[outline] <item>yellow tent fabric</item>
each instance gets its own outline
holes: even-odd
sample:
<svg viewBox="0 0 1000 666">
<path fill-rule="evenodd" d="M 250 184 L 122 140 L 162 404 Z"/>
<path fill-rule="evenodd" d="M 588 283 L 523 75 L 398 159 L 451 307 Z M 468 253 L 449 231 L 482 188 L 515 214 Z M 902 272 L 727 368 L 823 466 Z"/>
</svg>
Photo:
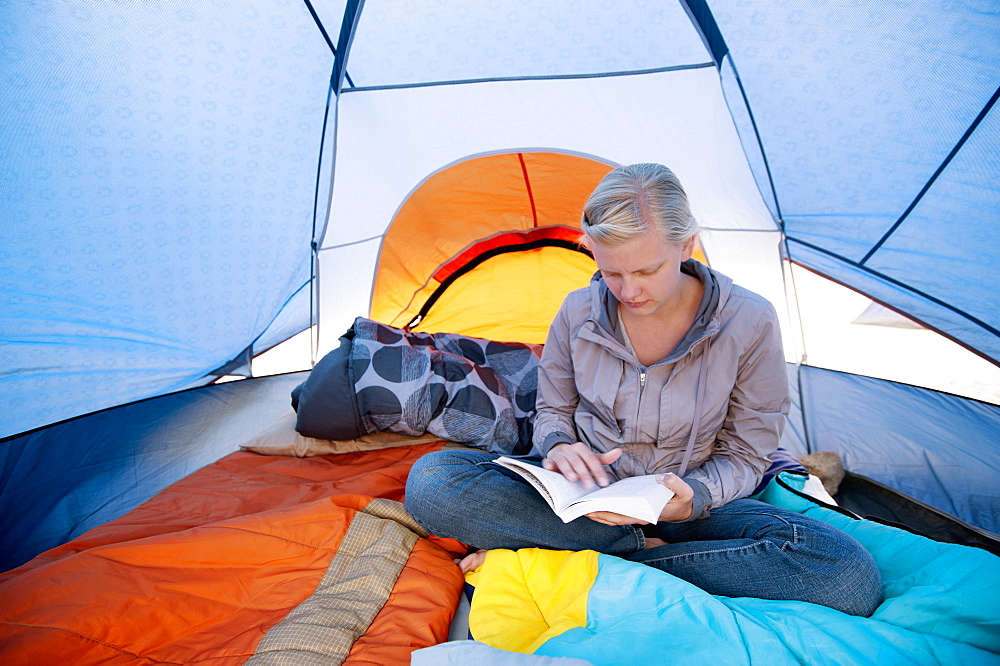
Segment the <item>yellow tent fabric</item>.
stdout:
<svg viewBox="0 0 1000 666">
<path fill-rule="evenodd" d="M 457 332 L 466 335 L 504 341 L 516 341 L 541 344 L 545 342 L 548 328 L 566 294 L 573 290 L 586 285 L 596 269 L 594 261 L 587 255 L 560 248 L 544 247 L 528 251 L 503 254 L 490 259 L 451 285 L 428 315 L 420 323 L 420 330 Z"/>
<path fill-rule="evenodd" d="M 562 228 L 567 231 L 578 228 L 584 202 L 592 189 L 614 165 L 580 155 L 549 152 L 516 152 L 470 158 L 429 176 L 404 202 L 387 231 L 380 249 L 369 317 L 399 327 L 408 325 L 446 278 L 452 274 L 448 264 L 469 250 L 475 250 L 469 260 L 487 251 L 496 252 L 503 233 Z M 448 310 L 484 305 L 510 289 L 489 281 L 469 280 L 464 275 L 463 302 L 449 301 Z M 541 314 L 534 312 L 535 301 L 524 297 L 517 305 L 522 321 L 541 320 L 546 328 L 554 311 L 544 298 L 538 302 Z M 519 284 L 534 283 L 546 287 L 549 261 L 559 262 L 555 253 L 541 253 L 532 261 L 538 271 L 518 278 Z M 565 295 L 570 288 L 585 285 L 593 268 L 570 287 L 560 281 L 551 283 L 551 289 Z M 430 332 L 444 330 L 421 323 L 418 329 Z M 449 322 L 447 331 L 468 334 L 473 333 L 451 327 Z M 574 257 L 565 260 L 579 266 L 581 259 Z M 552 231 L 554 236 L 567 238 L 566 232 Z M 575 253 L 566 250 L 558 255 L 566 257 Z M 427 238 L 434 238 L 433 246 L 427 247 Z M 511 337 L 497 333 L 496 340 Z"/>
</svg>

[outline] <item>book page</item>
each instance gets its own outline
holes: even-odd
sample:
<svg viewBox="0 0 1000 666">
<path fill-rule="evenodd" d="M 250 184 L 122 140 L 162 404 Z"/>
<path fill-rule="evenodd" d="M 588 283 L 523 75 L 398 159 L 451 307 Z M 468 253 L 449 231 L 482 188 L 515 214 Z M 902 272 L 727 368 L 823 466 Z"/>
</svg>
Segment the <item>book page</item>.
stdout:
<svg viewBox="0 0 1000 666">
<path fill-rule="evenodd" d="M 558 509 L 591 492 L 579 481 L 574 482 L 567 479 L 561 474 L 515 459 L 504 456 L 494 461 L 518 473 L 538 489 L 557 513 Z"/>
<path fill-rule="evenodd" d="M 596 511 L 606 511 L 620 514 L 639 519 L 649 523 L 655 523 L 667 502 L 673 497 L 674 492 L 657 482 L 653 474 L 623 479 L 603 488 L 593 491 L 571 503 L 559 515 L 566 521 Z"/>
<path fill-rule="evenodd" d="M 587 493 L 582 499 L 590 500 L 609 499 L 624 497 L 644 497 L 651 493 L 659 494 L 658 488 L 661 488 L 672 496 L 673 492 L 658 482 L 653 474 L 622 479 L 602 488 L 595 489 Z"/>
<path fill-rule="evenodd" d="M 666 504 L 673 496 L 673 492 L 655 480 L 655 476 L 649 475 L 628 478 L 617 481 L 608 486 L 588 489 L 580 481 L 569 481 L 562 474 L 519 460 L 503 456 L 494 461 L 519 474 L 535 487 L 557 515 L 566 522 L 595 511 L 607 511 L 621 514 L 651 523 L 657 522 L 660 513 Z"/>
</svg>

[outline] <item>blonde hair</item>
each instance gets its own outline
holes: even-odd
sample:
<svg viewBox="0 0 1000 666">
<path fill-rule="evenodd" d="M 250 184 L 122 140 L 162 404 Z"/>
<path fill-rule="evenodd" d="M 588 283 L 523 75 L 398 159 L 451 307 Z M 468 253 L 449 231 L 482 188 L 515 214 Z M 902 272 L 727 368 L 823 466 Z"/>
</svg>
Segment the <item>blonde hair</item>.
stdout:
<svg viewBox="0 0 1000 666">
<path fill-rule="evenodd" d="M 645 163 L 619 167 L 608 173 L 599 183 L 586 202 L 581 225 L 587 238 L 602 245 L 618 245 L 652 228 L 659 232 L 669 244 L 682 245 L 699 233 L 699 227 L 690 210 L 687 196 L 675 174 L 668 168 L 660 164 Z"/>
</svg>

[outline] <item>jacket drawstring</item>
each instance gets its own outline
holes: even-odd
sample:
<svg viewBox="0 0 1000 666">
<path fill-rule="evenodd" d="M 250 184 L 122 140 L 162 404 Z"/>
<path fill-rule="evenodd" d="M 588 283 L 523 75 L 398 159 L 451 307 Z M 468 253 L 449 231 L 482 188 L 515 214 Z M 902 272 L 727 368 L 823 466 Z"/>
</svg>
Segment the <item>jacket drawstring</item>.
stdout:
<svg viewBox="0 0 1000 666">
<path fill-rule="evenodd" d="M 692 422 L 691 429 L 687 444 L 677 475 L 682 478 L 687 470 L 697 436 L 702 415 L 702 408 L 706 387 L 707 368 L 708 368 L 707 358 L 711 345 L 711 338 L 706 344 L 706 348 L 701 358 L 701 362 L 696 389 L 696 397 Z"/>
</svg>

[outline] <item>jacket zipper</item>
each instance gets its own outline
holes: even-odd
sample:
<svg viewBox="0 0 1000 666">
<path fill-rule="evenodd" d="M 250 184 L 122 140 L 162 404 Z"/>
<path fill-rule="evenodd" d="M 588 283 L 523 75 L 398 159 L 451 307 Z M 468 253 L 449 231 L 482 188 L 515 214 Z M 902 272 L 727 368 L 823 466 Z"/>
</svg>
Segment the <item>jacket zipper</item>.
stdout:
<svg viewBox="0 0 1000 666">
<path fill-rule="evenodd" d="M 639 376 L 639 382 L 640 384 L 639 393 L 636 400 L 636 414 L 632 424 L 633 431 L 632 436 L 632 441 L 638 441 L 638 426 L 641 409 L 641 402 L 646 381 L 647 370 L 640 369 Z"/>
</svg>

